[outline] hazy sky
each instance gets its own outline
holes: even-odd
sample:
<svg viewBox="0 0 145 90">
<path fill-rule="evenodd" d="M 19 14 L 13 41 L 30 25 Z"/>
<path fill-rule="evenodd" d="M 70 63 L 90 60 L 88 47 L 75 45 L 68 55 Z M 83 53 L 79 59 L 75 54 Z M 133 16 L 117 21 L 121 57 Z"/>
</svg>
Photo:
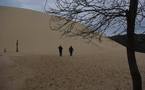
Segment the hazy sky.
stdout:
<svg viewBox="0 0 145 90">
<path fill-rule="evenodd" d="M 10 6 L 24 8 L 36 10 L 41 11 L 43 11 L 44 5 L 46 0 L 0 0 L 0 6 Z M 54 4 L 55 0 L 48 0 L 47 5 L 47 6 L 52 7 L 54 7 Z"/>
</svg>

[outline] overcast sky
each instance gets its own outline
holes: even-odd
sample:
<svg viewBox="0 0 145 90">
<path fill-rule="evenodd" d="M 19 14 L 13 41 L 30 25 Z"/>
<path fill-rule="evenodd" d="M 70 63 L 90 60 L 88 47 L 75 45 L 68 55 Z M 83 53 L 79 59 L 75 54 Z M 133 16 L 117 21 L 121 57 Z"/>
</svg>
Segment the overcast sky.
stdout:
<svg viewBox="0 0 145 90">
<path fill-rule="evenodd" d="M 0 6 L 8 6 L 17 7 L 29 9 L 40 11 L 44 11 L 44 7 L 46 0 L 0 0 Z M 54 8 L 55 6 L 55 1 L 57 0 L 47 0 L 47 8 L 52 7 Z M 142 32 L 142 29 L 141 30 Z"/>
<path fill-rule="evenodd" d="M 8 6 L 17 7 L 31 9 L 39 11 L 43 11 L 44 5 L 46 0 L 0 0 L 0 6 Z M 55 3 L 54 5 L 55 0 L 48 0 L 47 5 L 47 7 L 54 7 Z"/>
</svg>

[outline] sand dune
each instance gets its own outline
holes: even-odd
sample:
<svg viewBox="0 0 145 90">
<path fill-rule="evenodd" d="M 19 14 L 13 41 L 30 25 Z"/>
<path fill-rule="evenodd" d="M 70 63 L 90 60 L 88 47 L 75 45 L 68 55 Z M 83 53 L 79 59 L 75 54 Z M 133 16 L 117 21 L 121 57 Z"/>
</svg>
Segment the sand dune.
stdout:
<svg viewBox="0 0 145 90">
<path fill-rule="evenodd" d="M 122 53 L 122 54 L 118 52 L 111 52 L 111 54 L 101 53 L 103 54 L 97 54 L 94 56 L 72 56 L 74 57 L 65 56 L 61 57 L 57 56 L 35 55 L 19 56 L 0 56 L 0 60 L 1 64 L 0 71 L 1 72 L 0 77 L 0 86 L 1 90 L 69 90 L 121 90 L 130 90 L 132 89 L 131 78 L 129 73 L 129 69 L 127 64 L 126 55 Z M 142 75 L 143 83 L 143 90 L 144 90 L 145 87 L 144 82 L 145 84 L 145 69 L 144 71 L 145 65 L 144 67 L 145 60 L 144 62 L 145 57 L 144 54 L 141 54 L 137 53 L 138 64 Z"/>
<path fill-rule="evenodd" d="M 73 37 L 75 38 L 64 37 L 62 38 L 60 32 L 55 32 L 50 29 L 50 27 L 51 18 L 54 18 L 54 16 L 47 15 L 47 14 L 30 10 L 24 9 L 15 8 L 5 7 L 0 7 L 0 28 L 1 26 L 0 33 L 0 52 L 2 52 L 5 47 L 10 55 L 14 53 L 16 48 L 15 43 L 16 45 L 16 40 L 19 40 L 19 43 L 20 53 L 38 54 L 49 54 L 56 55 L 57 53 L 57 47 L 61 44 L 64 48 L 65 55 L 67 55 L 69 46 L 72 45 L 75 49 L 77 51 L 76 54 L 92 54 L 97 51 L 93 49 L 97 47 L 96 46 L 86 43 L 86 41 L 79 38 Z M 52 26 L 54 24 L 52 23 L 51 23 Z M 92 52 L 87 52 L 87 51 L 91 51 Z M 97 43 L 96 43 L 97 45 L 99 44 Z"/>
<path fill-rule="evenodd" d="M 95 46 L 93 42 L 93 44 L 87 44 L 84 40 L 76 38 L 66 38 L 60 39 L 61 35 L 60 33 L 51 31 L 49 28 L 49 24 L 51 16 L 46 15 L 46 14 L 34 11 L 23 9 L 4 7 L 0 7 L 0 28 L 1 26 L 0 33 L 0 90 L 132 90 L 132 83 L 127 62 L 126 52 L 126 48 L 112 41 L 105 39 L 100 43 L 95 41 Z M 138 65 L 142 76 L 143 84 L 143 90 L 145 89 L 145 69 L 144 71 L 145 65 L 145 55 L 142 53 L 136 53 Z M 57 46 L 61 44 L 64 48 L 64 54 L 62 58 L 58 56 Z M 68 48 L 71 44 L 75 49 L 75 53 L 73 57 L 68 57 Z M 19 40 L 20 52 L 18 53 L 15 52 L 15 46 L 16 40 Z M 7 48 L 7 53 L 3 53 L 3 48 Z"/>
</svg>

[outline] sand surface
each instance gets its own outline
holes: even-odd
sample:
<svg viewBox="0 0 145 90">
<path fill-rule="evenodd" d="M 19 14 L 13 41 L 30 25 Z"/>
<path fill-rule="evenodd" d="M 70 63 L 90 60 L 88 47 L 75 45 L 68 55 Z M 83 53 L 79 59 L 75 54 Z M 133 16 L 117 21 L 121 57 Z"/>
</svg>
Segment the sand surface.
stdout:
<svg viewBox="0 0 145 90">
<path fill-rule="evenodd" d="M 96 56 L 75 56 L 71 57 L 67 56 L 60 57 L 56 55 L 47 55 L 34 55 L 12 56 L 0 56 L 0 89 L 3 90 L 131 90 L 132 88 L 132 83 L 126 58 L 125 52 L 121 54 L 122 53 L 113 52 L 106 54 L 108 52 L 104 52 L 105 55 L 101 54 L 96 54 Z M 145 55 L 140 53 L 137 53 L 138 64 L 140 71 L 142 75 L 143 85 L 143 90 L 145 90 L 145 69 L 144 71 L 145 65 Z"/>
<path fill-rule="evenodd" d="M 91 44 L 79 38 L 70 38 L 66 37 L 62 38 L 60 33 L 51 31 L 49 27 L 50 18 L 52 18 L 52 16 L 47 15 L 43 13 L 37 12 L 30 10 L 14 8 L 6 7 L 0 7 L 0 28 L 1 26 L 0 33 L 0 90 L 132 90 L 132 83 L 127 62 L 126 52 L 126 48 L 114 42 L 107 39 L 100 43 L 96 40 Z M 143 90 L 145 90 L 145 54 L 141 53 L 136 53 L 137 61 L 142 77 L 143 85 Z M 69 58 L 68 54 L 68 48 L 71 44 L 74 48 L 74 56 Z M 64 47 L 63 52 L 63 57 L 59 57 L 57 48 L 60 44 Z M 16 40 L 19 40 L 19 46 L 20 52 L 15 54 L 16 47 Z M 3 53 L 4 48 L 6 48 L 8 52 Z"/>
</svg>

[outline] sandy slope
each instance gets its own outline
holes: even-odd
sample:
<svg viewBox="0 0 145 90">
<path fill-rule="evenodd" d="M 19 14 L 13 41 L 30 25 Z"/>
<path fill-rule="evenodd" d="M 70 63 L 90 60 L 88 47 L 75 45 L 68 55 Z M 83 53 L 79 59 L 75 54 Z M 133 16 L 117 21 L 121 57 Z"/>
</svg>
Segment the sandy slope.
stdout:
<svg viewBox="0 0 145 90">
<path fill-rule="evenodd" d="M 63 37 L 62 39 L 60 32 L 55 32 L 50 29 L 50 23 L 52 26 L 56 24 L 51 23 L 54 22 L 50 19 L 55 17 L 43 13 L 25 9 L 16 8 L 4 7 L 0 7 L 0 28 L 1 26 L 0 33 L 0 52 L 3 52 L 3 49 L 6 48 L 8 53 L 14 53 L 16 48 L 16 40 L 19 40 L 19 48 L 21 53 L 40 54 L 53 54 L 51 55 L 57 54 L 57 48 L 60 44 L 61 45 L 64 47 L 64 51 L 66 55 L 68 51 L 68 47 L 71 45 L 75 48 L 76 48 L 78 53 L 76 54 L 88 54 L 86 51 L 91 50 L 93 51 L 93 47 L 85 43 L 84 40 L 77 38 L 73 38 Z M 84 52 L 82 53 L 82 50 L 84 50 Z M 79 25 L 78 29 L 80 27 Z"/>
<path fill-rule="evenodd" d="M 49 56 L 43 55 L 33 55 L 11 56 L 0 56 L 0 73 L 1 71 L 0 78 L 0 86 L 1 90 L 130 90 L 132 89 L 131 82 L 131 78 L 130 76 L 126 58 L 125 49 L 126 48 L 122 48 L 119 46 L 115 46 L 118 48 L 113 48 L 111 47 L 112 50 L 110 52 L 110 48 L 106 49 L 107 50 L 100 53 L 96 53 L 96 55 L 87 55 L 75 56 L 71 57 L 67 56 L 60 57 L 56 55 L 47 55 Z M 145 80 L 145 69 L 144 71 L 145 66 L 144 63 L 145 55 L 140 53 L 136 53 L 138 62 L 139 68 L 141 72 L 143 81 L 143 90 L 145 89 L 145 84 L 144 86 Z"/>
<path fill-rule="evenodd" d="M 0 90 L 131 90 L 132 86 L 131 85 L 131 79 L 127 63 L 126 54 L 126 49 L 122 46 L 116 43 L 106 39 L 101 43 L 95 41 L 95 45 L 90 44 L 86 44 L 83 40 L 75 38 L 71 39 L 70 38 L 60 39 L 60 33 L 54 32 L 48 28 L 51 16 L 46 16 L 48 15 L 42 13 L 29 10 L 13 8 L 4 7 L 0 7 L 0 28 L 1 26 L 0 33 Z M 140 53 L 136 53 L 139 69 L 140 69 L 143 81 L 143 90 L 145 90 L 145 54 Z M 61 44 L 64 48 L 64 57 L 58 57 L 58 53 L 57 46 Z M 71 44 L 75 49 L 75 54 L 72 58 L 68 56 L 68 48 Z M 18 38 L 19 42 L 20 48 L 20 53 L 15 53 L 15 43 Z M 7 48 L 8 52 L 4 54 L 3 52 L 3 48 Z"/>
</svg>

